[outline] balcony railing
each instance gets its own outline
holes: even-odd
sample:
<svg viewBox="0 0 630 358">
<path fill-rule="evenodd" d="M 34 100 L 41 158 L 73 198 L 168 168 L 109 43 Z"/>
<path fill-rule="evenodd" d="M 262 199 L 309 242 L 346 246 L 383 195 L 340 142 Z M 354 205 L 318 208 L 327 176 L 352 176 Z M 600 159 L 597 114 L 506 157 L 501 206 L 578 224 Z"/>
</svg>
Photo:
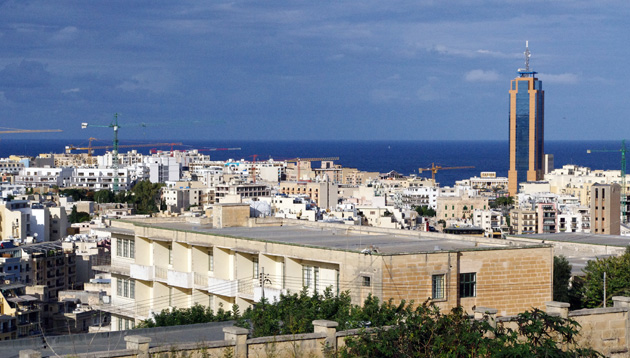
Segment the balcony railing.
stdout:
<svg viewBox="0 0 630 358">
<path fill-rule="evenodd" d="M 235 297 L 237 292 L 238 286 L 238 280 L 228 280 L 220 279 L 212 277 L 208 277 L 208 292 L 219 295 L 230 297 Z"/>
<path fill-rule="evenodd" d="M 166 267 L 159 266 L 155 266 L 155 279 L 159 281 L 167 281 L 168 279 L 168 268 Z"/>
<path fill-rule="evenodd" d="M 147 281 L 153 281 L 155 278 L 155 272 L 156 266 L 148 266 L 136 264 L 130 264 L 130 277 L 134 279 L 142 280 Z"/>
<path fill-rule="evenodd" d="M 192 288 L 193 277 L 192 272 L 184 272 L 173 270 L 168 270 L 167 275 L 167 285 L 174 286 L 184 288 Z"/>
</svg>

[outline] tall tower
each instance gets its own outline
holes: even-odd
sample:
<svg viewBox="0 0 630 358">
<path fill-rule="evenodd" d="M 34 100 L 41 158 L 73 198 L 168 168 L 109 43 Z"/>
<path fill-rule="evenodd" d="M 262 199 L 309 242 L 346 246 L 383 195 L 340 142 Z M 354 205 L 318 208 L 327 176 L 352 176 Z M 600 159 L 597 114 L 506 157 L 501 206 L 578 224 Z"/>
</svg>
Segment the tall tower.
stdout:
<svg viewBox="0 0 630 358">
<path fill-rule="evenodd" d="M 511 81 L 510 96 L 509 127 L 510 165 L 508 175 L 508 187 L 509 195 L 513 196 L 517 194 L 519 182 L 542 180 L 544 173 L 544 92 L 542 88 L 542 82 L 536 78 L 536 72 L 530 70 L 529 65 L 530 52 L 526 41 L 525 62 L 525 69 L 518 69 L 518 77 Z"/>
</svg>

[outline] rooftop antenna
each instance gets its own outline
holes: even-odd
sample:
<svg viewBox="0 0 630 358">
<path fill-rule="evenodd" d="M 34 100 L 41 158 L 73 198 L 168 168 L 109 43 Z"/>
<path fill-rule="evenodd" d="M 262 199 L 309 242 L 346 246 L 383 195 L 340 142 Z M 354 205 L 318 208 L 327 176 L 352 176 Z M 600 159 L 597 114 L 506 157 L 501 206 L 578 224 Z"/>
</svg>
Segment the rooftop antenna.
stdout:
<svg viewBox="0 0 630 358">
<path fill-rule="evenodd" d="M 529 77 L 531 74 L 532 78 L 537 73 L 531 70 L 530 69 L 529 64 L 529 60 L 531 56 L 531 54 L 529 50 L 528 41 L 526 41 L 526 49 L 524 53 L 525 57 L 525 68 L 519 68 L 518 71 L 521 77 Z"/>
<path fill-rule="evenodd" d="M 529 60 L 531 56 L 531 54 L 528 47 L 528 42 L 526 39 L 526 49 L 524 53 L 525 57 L 525 68 L 526 72 L 529 72 Z"/>
</svg>

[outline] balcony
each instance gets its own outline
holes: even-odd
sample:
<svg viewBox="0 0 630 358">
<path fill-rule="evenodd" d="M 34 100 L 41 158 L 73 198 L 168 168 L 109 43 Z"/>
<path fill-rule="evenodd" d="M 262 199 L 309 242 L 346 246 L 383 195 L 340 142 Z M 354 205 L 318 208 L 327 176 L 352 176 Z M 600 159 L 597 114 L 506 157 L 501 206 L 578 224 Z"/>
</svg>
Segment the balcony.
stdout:
<svg viewBox="0 0 630 358">
<path fill-rule="evenodd" d="M 265 299 L 269 302 L 280 301 L 280 294 L 286 294 L 286 290 L 282 290 L 282 289 L 271 286 L 266 286 L 264 289 L 264 293 Z M 253 297 L 255 302 L 259 302 L 263 295 L 263 291 L 261 286 L 255 286 L 254 289 L 254 293 Z"/>
<path fill-rule="evenodd" d="M 155 273 L 154 280 L 166 283 L 168 280 L 168 268 L 166 267 L 158 266 L 154 266 Z"/>
<path fill-rule="evenodd" d="M 170 286 L 185 288 L 189 289 L 193 287 L 193 272 L 184 272 L 172 270 L 167 270 L 167 284 Z"/>
<path fill-rule="evenodd" d="M 155 266 L 148 266 L 136 264 L 130 264 L 130 277 L 137 280 L 149 281 L 153 281 L 155 278 Z"/>
<path fill-rule="evenodd" d="M 208 286 L 207 291 L 214 294 L 224 296 L 231 297 L 235 297 L 237 292 L 238 284 L 238 280 L 228 280 L 220 279 L 212 277 L 208 277 Z"/>
</svg>

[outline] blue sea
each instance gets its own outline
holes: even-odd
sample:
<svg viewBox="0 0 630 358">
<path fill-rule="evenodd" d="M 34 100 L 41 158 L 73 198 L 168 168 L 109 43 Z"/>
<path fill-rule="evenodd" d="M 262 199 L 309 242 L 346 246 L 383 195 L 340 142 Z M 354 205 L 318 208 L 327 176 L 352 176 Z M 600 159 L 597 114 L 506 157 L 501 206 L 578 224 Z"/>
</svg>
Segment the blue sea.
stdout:
<svg viewBox="0 0 630 358">
<path fill-rule="evenodd" d="M 509 161 L 507 141 L 267 141 L 193 141 L 179 140 L 186 145 L 174 149 L 242 148 L 237 151 L 207 151 L 213 160 L 241 159 L 252 160 L 252 155 L 257 155 L 259 160 L 273 158 L 278 160 L 294 158 L 339 157 L 338 164 L 367 171 L 387 172 L 394 170 L 402 174 L 418 174 L 418 168 L 428 168 L 433 163 L 444 167 L 473 166 L 469 169 L 440 170 L 435 177 L 442 186 L 453 185 L 456 180 L 478 176 L 483 171 L 494 171 L 499 176 L 507 176 Z M 566 164 L 575 164 L 596 169 L 620 169 L 621 155 L 621 141 L 545 141 L 545 153 L 554 154 L 556 168 Z M 11 154 L 35 156 L 41 153 L 62 153 L 67 144 L 84 145 L 88 143 L 79 143 L 75 140 L 32 140 L 1 139 L 0 144 L 0 157 L 4 158 Z M 595 152 L 587 155 L 587 149 L 607 149 L 614 152 Z M 138 148 L 139 152 L 148 154 L 151 147 Z M 146 141 L 122 142 L 120 144 L 152 143 Z M 423 172 L 423 176 L 431 177 L 431 172 Z M 161 147 L 160 150 L 170 150 L 170 147 Z M 125 153 L 127 148 L 119 150 Z M 95 154 L 103 154 L 100 150 Z"/>
</svg>

